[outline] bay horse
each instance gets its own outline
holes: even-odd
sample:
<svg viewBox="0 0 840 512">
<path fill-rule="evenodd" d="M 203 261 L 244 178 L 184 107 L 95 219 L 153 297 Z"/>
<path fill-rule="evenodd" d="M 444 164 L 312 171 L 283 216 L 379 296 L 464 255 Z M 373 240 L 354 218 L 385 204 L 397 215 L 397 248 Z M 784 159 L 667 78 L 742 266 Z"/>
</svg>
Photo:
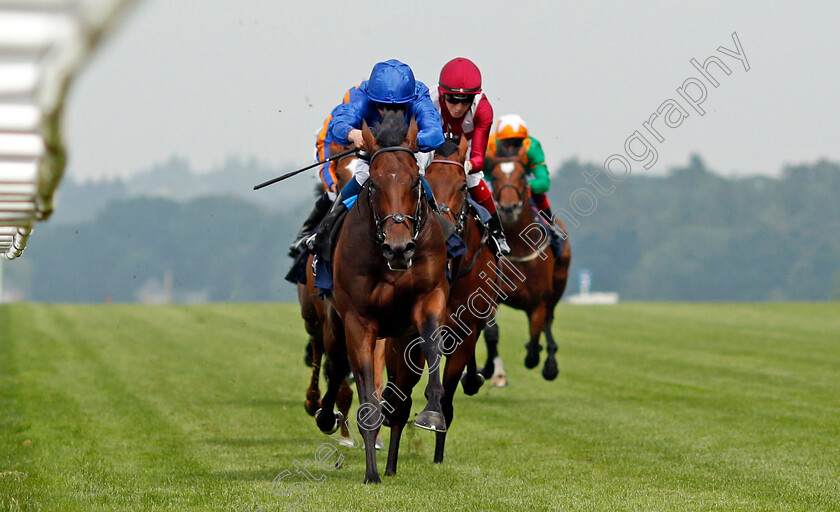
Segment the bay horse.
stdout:
<svg viewBox="0 0 840 512">
<path fill-rule="evenodd" d="M 324 303 L 314 285 L 314 278 L 312 263 L 313 256 L 309 255 L 306 260 L 306 282 L 297 284 L 298 297 L 305 328 L 309 338 L 308 345 L 311 349 L 311 353 L 307 353 L 307 361 L 311 357 L 312 372 L 304 403 L 304 407 L 310 416 L 314 416 L 321 405 L 321 393 L 319 385 L 322 359 L 324 351 L 323 336 L 325 313 Z M 358 158 L 354 153 L 339 159 L 335 164 L 336 190 L 341 190 L 346 183 L 354 177 L 354 171 Z M 345 376 L 342 380 L 338 393 L 337 400 L 338 408 L 345 418 L 348 417 L 353 395 L 349 381 Z M 350 434 L 346 423 L 342 422 L 340 426 L 342 439 L 341 444 L 349 445 Z M 330 154 L 337 154 L 349 148 L 332 143 Z"/>
<path fill-rule="evenodd" d="M 530 337 L 526 345 L 525 367 L 531 369 L 539 365 L 541 348 L 540 341 L 541 332 L 545 334 L 547 345 L 547 356 L 542 372 L 543 377 L 551 382 L 559 375 L 556 359 L 557 346 L 551 330 L 554 318 L 554 310 L 566 287 L 571 256 L 569 240 L 565 239 L 559 259 L 555 257 L 549 246 L 550 235 L 539 224 L 532 210 L 530 199 L 531 195 L 523 162 L 526 150 L 523 146 L 516 155 L 493 158 L 487 164 L 491 171 L 494 198 L 498 206 L 505 234 L 511 247 L 511 252 L 506 259 L 512 266 L 510 274 L 514 274 L 519 278 L 502 279 L 502 303 L 524 311 L 529 319 Z M 487 361 L 481 372 L 485 378 L 494 377 L 499 335 L 498 325 L 494 324 L 485 330 L 485 339 L 487 346 Z M 556 224 L 565 236 L 566 226 L 557 218 Z M 541 232 L 543 238 L 533 238 Z"/>
<path fill-rule="evenodd" d="M 415 156 L 418 127 L 414 118 L 407 129 L 402 112 L 385 111 L 374 135 L 365 123 L 362 129 L 363 149 L 370 154 L 370 176 L 347 215 L 335 243 L 332 261 L 334 291 L 327 302 L 324 342 L 327 358 L 328 387 L 315 418 L 320 431 L 330 434 L 337 429 L 342 417 L 333 410 L 340 381 L 350 367 L 354 373 L 360 401 L 356 419 L 364 441 L 366 462 L 365 483 L 380 483 L 375 448 L 376 434 L 385 417 L 382 412 L 383 404 L 396 404 L 396 398 L 409 402 L 400 411 L 410 411 L 410 396 L 399 390 L 405 371 L 394 376 L 395 386 L 387 386 L 382 393 L 382 402 L 377 400 L 373 377 L 374 346 L 378 337 L 419 336 L 419 351 L 426 361 L 439 361 L 441 354 L 434 335 L 444 321 L 449 285 L 446 276 L 446 247 L 442 229 L 425 197 Z M 439 370 L 436 366 L 430 369 L 425 393 L 427 405 L 414 422 L 418 427 L 435 431 L 445 431 L 446 424 L 441 404 L 443 392 Z M 400 433 L 395 424 L 392 428 L 386 475 L 395 475 Z M 389 405 L 385 410 L 397 410 Z"/>
<path fill-rule="evenodd" d="M 466 247 L 466 253 L 453 259 L 449 267 L 451 285 L 446 326 L 453 339 L 440 344 L 447 356 L 442 379 L 444 390 L 442 405 L 447 431 L 437 432 L 434 459 L 435 464 L 443 461 L 446 436 L 454 416 L 453 399 L 460 380 L 465 394 L 469 396 L 476 394 L 484 382 L 484 377 L 478 372 L 475 357 L 476 341 L 487 324 L 493 320 L 498 306 L 497 269 L 493 252 L 487 243 L 487 235 L 475 213 L 471 212 L 467 198 L 468 192 L 464 167 L 469 148 L 467 139 L 462 137 L 458 145 L 450 139 L 438 149 L 426 172 L 426 178 L 432 189 L 441 212 L 449 217 L 454 226 L 454 232 L 462 238 Z M 391 365 L 407 364 L 402 357 Z"/>
</svg>

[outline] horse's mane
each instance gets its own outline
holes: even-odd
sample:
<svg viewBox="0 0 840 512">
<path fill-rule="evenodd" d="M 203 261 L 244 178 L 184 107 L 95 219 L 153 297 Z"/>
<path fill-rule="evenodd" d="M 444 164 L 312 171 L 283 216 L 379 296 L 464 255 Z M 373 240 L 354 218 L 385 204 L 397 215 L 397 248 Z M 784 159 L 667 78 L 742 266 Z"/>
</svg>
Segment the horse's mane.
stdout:
<svg viewBox="0 0 840 512">
<path fill-rule="evenodd" d="M 383 147 L 387 147 L 400 146 L 404 140 L 408 131 L 408 127 L 405 121 L 402 111 L 392 111 L 386 110 L 383 114 L 381 120 L 373 126 L 371 130 L 378 144 Z"/>
<path fill-rule="evenodd" d="M 459 150 L 459 145 L 454 138 L 446 138 L 445 142 L 441 146 L 436 149 L 436 154 L 447 158 Z"/>
</svg>

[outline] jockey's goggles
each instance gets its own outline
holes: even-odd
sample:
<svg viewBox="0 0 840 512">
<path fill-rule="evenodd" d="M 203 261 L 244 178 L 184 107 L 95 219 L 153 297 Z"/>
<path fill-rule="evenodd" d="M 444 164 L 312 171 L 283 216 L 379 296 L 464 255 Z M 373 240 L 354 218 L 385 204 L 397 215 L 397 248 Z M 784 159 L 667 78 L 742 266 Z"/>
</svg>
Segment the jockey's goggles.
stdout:
<svg viewBox="0 0 840 512">
<path fill-rule="evenodd" d="M 375 105 L 377 110 L 388 111 L 404 111 L 407 105 L 404 103 L 381 103 L 377 102 Z"/>
<path fill-rule="evenodd" d="M 466 94 L 445 94 L 445 101 L 451 104 L 470 104 L 473 102 L 474 96 Z"/>
</svg>

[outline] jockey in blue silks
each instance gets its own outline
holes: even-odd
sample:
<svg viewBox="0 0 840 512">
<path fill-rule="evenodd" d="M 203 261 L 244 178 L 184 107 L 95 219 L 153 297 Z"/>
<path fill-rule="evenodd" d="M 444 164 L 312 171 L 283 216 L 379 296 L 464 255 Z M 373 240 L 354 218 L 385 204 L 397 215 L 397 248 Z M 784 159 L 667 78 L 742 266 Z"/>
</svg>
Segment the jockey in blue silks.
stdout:
<svg viewBox="0 0 840 512">
<path fill-rule="evenodd" d="M 416 156 L 421 177 L 432 158 L 434 150 L 445 142 L 441 117 L 430 97 L 428 87 L 415 79 L 411 67 L 397 60 L 392 59 L 375 65 L 368 80 L 361 83 L 348 102 L 340 105 L 333 110 L 327 131 L 327 140 L 346 146 L 353 145 L 360 149 L 363 143 L 361 128 L 364 121 L 370 126 L 379 121 L 384 110 L 400 110 L 404 113 L 408 125 L 412 117 L 416 120 L 419 129 L 417 137 L 418 152 Z M 357 196 L 369 176 L 369 163 L 362 154 L 355 169 L 355 179 L 351 179 L 338 195 L 330 211 L 321 223 L 312 242 L 313 249 L 324 260 L 329 260 L 329 234 L 336 221 Z M 428 199 L 433 203 L 433 195 L 426 179 L 421 179 Z"/>
</svg>

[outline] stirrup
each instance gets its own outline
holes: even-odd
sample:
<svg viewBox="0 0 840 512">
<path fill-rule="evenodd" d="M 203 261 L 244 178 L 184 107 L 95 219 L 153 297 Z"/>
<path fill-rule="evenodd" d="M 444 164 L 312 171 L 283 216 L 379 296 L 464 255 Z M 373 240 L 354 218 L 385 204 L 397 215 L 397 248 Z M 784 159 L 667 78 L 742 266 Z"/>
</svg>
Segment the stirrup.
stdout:
<svg viewBox="0 0 840 512">
<path fill-rule="evenodd" d="M 308 248 L 307 240 L 311 237 L 312 234 L 308 234 L 297 239 L 289 246 L 288 251 L 289 256 L 294 258 L 303 250 Z"/>
<path fill-rule="evenodd" d="M 300 240 L 299 244 L 302 245 L 311 251 L 314 251 L 315 245 L 314 245 L 316 234 L 317 236 L 317 231 L 304 237 Z"/>
<path fill-rule="evenodd" d="M 492 234 L 489 238 L 493 245 L 493 249 L 494 253 L 498 256 L 506 255 L 510 254 L 511 250 L 506 240 L 506 238 L 502 237 L 497 237 Z"/>
</svg>

